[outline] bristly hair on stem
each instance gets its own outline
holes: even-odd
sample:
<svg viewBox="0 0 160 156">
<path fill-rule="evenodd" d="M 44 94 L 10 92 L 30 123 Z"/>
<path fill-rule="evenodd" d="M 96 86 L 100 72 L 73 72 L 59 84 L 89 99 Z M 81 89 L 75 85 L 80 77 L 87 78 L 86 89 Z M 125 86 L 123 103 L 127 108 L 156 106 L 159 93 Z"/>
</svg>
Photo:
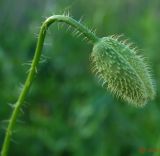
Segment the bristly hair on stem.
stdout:
<svg viewBox="0 0 160 156">
<path fill-rule="evenodd" d="M 75 34 L 79 36 L 83 35 L 88 40 L 94 45 L 93 50 L 91 54 L 91 58 L 93 65 L 93 71 L 97 73 L 98 77 L 103 80 L 103 83 L 109 91 L 126 101 L 133 104 L 137 106 L 143 106 L 149 100 L 154 98 L 155 94 L 155 90 L 153 86 L 153 82 L 148 67 L 142 58 L 135 53 L 135 50 L 130 48 L 129 46 L 115 38 L 110 36 L 108 37 L 98 38 L 95 33 L 79 22 L 75 20 L 67 15 L 53 15 L 45 20 L 42 25 L 39 32 L 38 39 L 34 56 L 25 82 L 17 101 L 14 106 L 13 111 L 10 117 L 3 144 L 1 152 L 1 156 L 7 156 L 11 137 L 13 133 L 13 129 L 16 123 L 18 115 L 19 114 L 24 103 L 25 98 L 28 93 L 35 76 L 37 73 L 37 69 L 40 59 L 42 51 L 47 30 L 49 26 L 53 23 L 57 22 L 64 23 L 70 26 L 76 30 Z"/>
</svg>

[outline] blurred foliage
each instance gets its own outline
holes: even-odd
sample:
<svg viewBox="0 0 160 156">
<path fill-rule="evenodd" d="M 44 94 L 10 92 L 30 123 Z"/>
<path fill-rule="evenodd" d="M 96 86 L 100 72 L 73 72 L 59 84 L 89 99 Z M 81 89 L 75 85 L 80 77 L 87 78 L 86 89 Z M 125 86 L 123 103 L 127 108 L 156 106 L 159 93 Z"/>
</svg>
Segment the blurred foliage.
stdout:
<svg viewBox="0 0 160 156">
<path fill-rule="evenodd" d="M 135 108 L 115 98 L 100 85 L 90 71 L 91 68 L 89 58 L 92 47 L 80 39 L 77 39 L 65 31 L 66 27 L 61 25 L 59 31 L 56 24 L 49 29 L 45 42 L 43 53 L 42 62 L 39 66 L 38 74 L 36 77 L 17 123 L 15 129 L 9 155 L 14 156 L 76 156 L 139 156 L 143 154 L 147 156 L 153 155 L 157 156 L 158 152 L 140 151 L 141 147 L 147 150 L 151 148 L 160 151 L 160 124 L 160 106 L 158 105 L 160 101 L 159 86 L 160 88 L 160 43 L 160 0 L 91 0 L 93 1 L 79 0 L 74 1 L 68 0 L 60 0 L 56 1 L 48 0 L 44 1 L 40 0 L 16 0 L 12 2 L 8 0 L 0 0 L 0 89 L 0 148 L 3 142 L 5 129 L 12 110 L 12 105 L 16 100 L 26 76 L 26 72 L 29 67 L 27 64 L 32 59 L 36 44 L 36 40 L 40 25 L 45 18 L 55 13 L 60 14 L 69 10 L 71 14 L 76 20 L 83 16 L 83 21 L 89 28 L 96 28 L 98 36 L 104 36 L 114 34 L 123 34 L 131 39 L 141 50 L 140 50 L 150 63 L 153 70 L 153 76 L 156 82 L 157 94 L 156 99 L 143 108 Z"/>
</svg>

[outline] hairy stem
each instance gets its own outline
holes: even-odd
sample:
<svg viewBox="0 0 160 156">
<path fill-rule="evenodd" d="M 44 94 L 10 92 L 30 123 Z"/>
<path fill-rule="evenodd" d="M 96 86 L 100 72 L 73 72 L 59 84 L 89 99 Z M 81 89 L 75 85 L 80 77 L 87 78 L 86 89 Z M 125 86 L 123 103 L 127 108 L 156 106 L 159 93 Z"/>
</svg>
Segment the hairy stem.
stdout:
<svg viewBox="0 0 160 156">
<path fill-rule="evenodd" d="M 13 130 L 13 128 L 16 122 L 17 118 L 26 96 L 29 90 L 34 78 L 40 58 L 42 50 L 45 37 L 46 33 L 47 30 L 50 25 L 55 22 L 63 22 L 70 25 L 80 32 L 86 37 L 93 43 L 97 42 L 98 40 L 98 39 L 95 34 L 94 34 L 88 29 L 80 23 L 70 17 L 62 15 L 55 15 L 46 19 L 42 25 L 40 30 L 37 44 L 35 52 L 31 66 L 29 73 L 26 80 L 23 88 L 15 105 L 11 116 L 9 122 L 6 132 L 5 136 L 4 141 L 1 152 L 1 156 L 7 156 L 9 146 Z"/>
</svg>

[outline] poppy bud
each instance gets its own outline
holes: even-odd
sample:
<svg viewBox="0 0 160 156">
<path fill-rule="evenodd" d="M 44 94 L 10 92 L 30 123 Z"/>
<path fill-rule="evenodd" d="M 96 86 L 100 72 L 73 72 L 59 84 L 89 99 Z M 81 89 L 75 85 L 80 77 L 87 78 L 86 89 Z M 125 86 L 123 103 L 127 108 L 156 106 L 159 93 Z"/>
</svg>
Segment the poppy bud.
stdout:
<svg viewBox="0 0 160 156">
<path fill-rule="evenodd" d="M 125 101 L 129 103 L 133 104 L 137 106 L 144 106 L 148 100 L 153 99 L 155 95 L 155 91 L 152 80 L 149 70 L 149 68 L 144 61 L 144 59 L 140 56 L 136 54 L 136 51 L 129 46 L 123 42 L 120 41 L 112 36 L 108 36 L 110 37 L 104 37 L 100 39 L 99 40 L 99 41 L 95 43 L 91 56 L 91 60 L 93 64 L 93 70 L 92 70 L 102 81 L 106 88 L 112 92 L 112 93 L 121 98 Z"/>
</svg>

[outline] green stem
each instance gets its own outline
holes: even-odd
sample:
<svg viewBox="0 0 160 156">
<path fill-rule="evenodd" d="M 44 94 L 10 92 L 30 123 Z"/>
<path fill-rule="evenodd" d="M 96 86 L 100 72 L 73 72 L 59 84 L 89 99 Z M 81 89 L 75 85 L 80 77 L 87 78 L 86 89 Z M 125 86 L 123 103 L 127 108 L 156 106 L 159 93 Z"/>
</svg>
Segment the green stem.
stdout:
<svg viewBox="0 0 160 156">
<path fill-rule="evenodd" d="M 25 98 L 29 90 L 35 75 L 40 58 L 46 33 L 47 30 L 50 25 L 55 22 L 63 22 L 68 24 L 75 28 L 83 34 L 93 43 L 97 42 L 98 38 L 88 29 L 80 23 L 70 17 L 62 15 L 54 15 L 45 20 L 41 27 L 39 34 L 38 40 L 35 52 L 31 66 L 30 71 L 28 75 L 23 88 L 15 105 L 7 128 L 5 136 L 4 141 L 1 152 L 1 156 L 7 156 L 9 146 L 13 130 L 13 128 L 16 122 L 17 118 L 18 115 L 23 104 Z"/>
</svg>

